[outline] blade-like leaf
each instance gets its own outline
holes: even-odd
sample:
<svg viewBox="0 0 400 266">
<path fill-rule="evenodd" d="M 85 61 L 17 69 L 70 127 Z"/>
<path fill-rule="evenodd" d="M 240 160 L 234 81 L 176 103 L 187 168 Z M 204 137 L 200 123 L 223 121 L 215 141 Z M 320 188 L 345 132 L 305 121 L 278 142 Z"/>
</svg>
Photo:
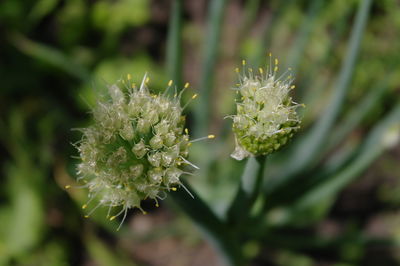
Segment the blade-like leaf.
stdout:
<svg viewBox="0 0 400 266">
<path fill-rule="evenodd" d="M 276 24 L 287 9 L 291 7 L 291 5 L 296 1 L 290 0 L 281 0 L 283 1 L 278 1 L 277 6 L 273 9 L 267 22 L 265 25 L 255 52 L 249 63 L 254 67 L 259 67 L 265 59 L 265 55 L 266 55 L 268 50 L 270 50 L 272 38 L 273 38 L 273 29 Z"/>
<path fill-rule="evenodd" d="M 182 88 L 182 0 L 175 0 L 172 6 L 172 10 L 169 25 L 168 37 L 167 42 L 167 67 L 168 75 L 175 83 L 175 85 L 178 89 Z"/>
<path fill-rule="evenodd" d="M 182 189 L 180 189 L 170 194 L 175 203 L 183 210 L 185 214 L 189 216 L 191 219 L 206 235 L 210 241 L 224 256 L 229 265 L 241 265 L 242 261 L 241 254 L 238 244 L 234 240 L 228 229 L 218 218 L 214 213 L 193 189 L 187 183 L 183 184 L 188 188 L 193 195 L 193 199 L 188 193 Z"/>
<path fill-rule="evenodd" d="M 380 101 L 383 94 L 388 88 L 387 84 L 383 84 L 381 83 L 371 88 L 368 94 L 356 107 L 351 109 L 350 113 L 345 117 L 344 121 L 340 123 L 338 127 L 334 130 L 328 142 L 329 143 L 325 149 L 325 151 L 328 151 L 334 147 L 347 136 L 350 132 L 354 130 L 361 121 L 376 105 Z"/>
<path fill-rule="evenodd" d="M 400 133 L 400 103 L 385 117 L 385 119 L 375 126 L 361 147 L 356 158 L 355 157 L 348 166 L 338 173 L 327 178 L 322 182 L 316 186 L 301 198 L 297 199 L 295 207 L 297 210 L 318 203 L 321 199 L 333 196 L 356 178 L 387 148 L 391 141 L 391 130 L 393 130 L 396 138 Z"/>
<path fill-rule="evenodd" d="M 203 136 L 207 135 L 208 120 L 210 115 L 211 92 L 212 92 L 215 73 L 215 68 L 220 40 L 221 27 L 226 4 L 228 0 L 215 0 L 210 2 L 209 7 L 208 30 L 204 43 L 205 43 L 204 58 L 201 75 L 200 84 L 200 93 L 199 100 L 195 107 L 195 121 L 196 121 L 194 133 L 197 136 Z"/>
<path fill-rule="evenodd" d="M 304 169 L 317 163 L 322 147 L 338 116 L 347 93 L 353 72 L 363 34 L 369 13 L 371 4 L 371 0 L 363 0 L 360 4 L 355 21 L 353 26 L 352 33 L 346 56 L 336 82 L 334 93 L 325 111 L 310 131 L 296 142 L 293 149 L 289 150 L 290 152 L 284 162 L 285 166 L 280 168 L 281 171 L 274 176 L 274 180 L 269 180 L 268 186 L 265 186 L 268 192 L 275 189 L 289 180 Z"/>
<path fill-rule="evenodd" d="M 324 2 L 323 0 L 313 0 L 310 4 L 307 16 L 305 18 L 293 43 L 292 48 L 289 52 L 287 61 L 287 65 L 291 67 L 294 71 L 294 75 L 296 72 L 301 59 L 304 54 L 304 50 L 311 34 L 313 28 L 317 25 L 315 21 Z"/>
<path fill-rule="evenodd" d="M 47 63 L 56 67 L 64 71 L 74 77 L 83 81 L 90 81 L 90 72 L 86 68 L 70 59 L 69 57 L 58 50 L 49 46 L 32 41 L 21 35 L 16 34 L 11 37 L 11 40 L 18 49 L 22 52 L 32 57 Z"/>
</svg>

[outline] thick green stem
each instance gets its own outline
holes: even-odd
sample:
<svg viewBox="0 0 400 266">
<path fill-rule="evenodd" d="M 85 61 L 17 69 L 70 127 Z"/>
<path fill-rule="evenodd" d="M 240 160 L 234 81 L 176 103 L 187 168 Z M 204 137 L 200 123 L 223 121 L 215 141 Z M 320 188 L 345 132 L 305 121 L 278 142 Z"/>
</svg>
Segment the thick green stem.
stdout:
<svg viewBox="0 0 400 266">
<path fill-rule="evenodd" d="M 258 197 L 262 187 L 265 165 L 266 156 L 259 156 L 257 157 L 252 157 L 248 159 L 238 190 L 234 199 L 228 211 L 227 216 L 228 223 L 236 228 L 239 227 L 249 218 L 250 212 L 255 202 Z"/>
<path fill-rule="evenodd" d="M 236 241 L 228 227 L 222 222 L 208 206 L 205 202 L 201 200 L 200 196 L 195 193 L 190 187 L 188 183 L 183 184 L 190 190 L 194 197 L 192 199 L 190 196 L 185 190 L 181 189 L 170 194 L 175 203 L 185 212 L 207 237 L 209 241 L 213 244 L 223 257 L 228 265 L 237 266 L 243 265 L 242 253 L 238 241 Z"/>
</svg>

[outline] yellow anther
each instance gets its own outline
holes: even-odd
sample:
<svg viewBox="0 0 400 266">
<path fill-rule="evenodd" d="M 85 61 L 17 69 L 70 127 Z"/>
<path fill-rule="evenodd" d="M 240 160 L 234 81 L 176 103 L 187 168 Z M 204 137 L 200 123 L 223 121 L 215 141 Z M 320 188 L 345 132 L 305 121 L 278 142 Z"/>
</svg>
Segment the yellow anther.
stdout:
<svg viewBox="0 0 400 266">
<path fill-rule="evenodd" d="M 159 207 L 159 204 L 157 203 L 154 205 L 157 207 Z"/>
<path fill-rule="evenodd" d="M 278 65 L 279 63 L 278 59 L 276 57 L 275 61 L 275 65 Z"/>
<path fill-rule="evenodd" d="M 263 73 L 263 69 L 261 68 L 259 68 L 259 71 L 262 75 Z"/>
<path fill-rule="evenodd" d="M 149 83 L 150 79 L 148 76 L 145 81 L 145 83 Z"/>
<path fill-rule="evenodd" d="M 275 72 L 279 71 L 278 70 L 278 66 L 275 66 L 274 71 Z"/>
<path fill-rule="evenodd" d="M 194 94 L 192 97 L 192 99 L 195 99 L 198 95 L 199 94 Z"/>
<path fill-rule="evenodd" d="M 177 188 L 176 187 L 172 187 L 171 190 L 173 191 L 177 191 Z"/>
<path fill-rule="evenodd" d="M 211 139 L 215 138 L 215 135 L 211 134 L 207 136 L 209 137 L 207 138 Z"/>
<path fill-rule="evenodd" d="M 187 146 L 190 147 L 192 144 L 190 141 Z M 177 164 L 180 165 L 180 164 L 181 163 Z"/>
<path fill-rule="evenodd" d="M 116 217 L 117 216 L 112 216 L 112 218 L 111 216 L 109 220 L 111 221 L 115 219 Z"/>
<path fill-rule="evenodd" d="M 184 132 L 187 134 L 189 134 L 189 132 L 188 128 L 185 128 Z"/>
<path fill-rule="evenodd" d="M 89 215 L 85 215 L 84 218 L 89 218 Z"/>
<path fill-rule="evenodd" d="M 239 68 L 235 68 L 235 72 L 239 73 L 240 72 Z"/>
<path fill-rule="evenodd" d="M 146 211 L 142 211 L 143 216 L 144 215 L 147 215 L 147 212 Z"/>
<path fill-rule="evenodd" d="M 254 86 L 252 89 L 255 93 L 256 89 Z"/>
<path fill-rule="evenodd" d="M 290 67 L 287 69 L 290 71 L 293 69 Z"/>
<path fill-rule="evenodd" d="M 272 55 L 271 51 L 268 55 L 270 58 Z"/>
<path fill-rule="evenodd" d="M 186 82 L 184 86 L 185 89 L 189 87 L 190 86 L 189 82 Z"/>
<path fill-rule="evenodd" d="M 293 85 L 289 88 L 293 89 L 297 86 Z"/>
<path fill-rule="evenodd" d="M 135 88 L 136 86 L 135 82 L 134 84 L 133 82 L 131 85 L 132 88 Z"/>
<path fill-rule="evenodd" d="M 253 69 L 251 68 L 249 68 L 249 72 L 253 72 Z"/>
<path fill-rule="evenodd" d="M 173 82 L 171 79 L 168 83 L 168 86 L 170 86 L 174 83 Z"/>
<path fill-rule="evenodd" d="M 305 104 L 301 104 L 301 107 L 305 108 L 307 106 Z"/>
<path fill-rule="evenodd" d="M 68 189 L 72 187 L 69 185 L 65 185 L 65 187 L 63 188 Z"/>
<path fill-rule="evenodd" d="M 132 77 L 131 74 L 127 74 L 127 79 L 130 80 L 131 80 Z"/>
<path fill-rule="evenodd" d="M 243 66 L 246 65 L 246 60 L 242 60 L 242 64 Z"/>
<path fill-rule="evenodd" d="M 82 209 L 86 209 L 87 208 L 87 204 L 83 204 L 85 205 L 82 205 Z"/>
</svg>

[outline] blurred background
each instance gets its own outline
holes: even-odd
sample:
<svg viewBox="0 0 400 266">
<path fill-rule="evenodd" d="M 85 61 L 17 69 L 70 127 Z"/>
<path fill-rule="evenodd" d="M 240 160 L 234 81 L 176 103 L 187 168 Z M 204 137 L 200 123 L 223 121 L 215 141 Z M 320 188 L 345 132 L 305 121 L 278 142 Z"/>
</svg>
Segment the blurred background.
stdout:
<svg viewBox="0 0 400 266">
<path fill-rule="evenodd" d="M 267 229 L 259 234 L 266 237 L 245 243 L 243 249 L 254 265 L 310 266 L 315 265 L 400 265 L 400 148 L 399 144 L 400 126 L 398 113 L 400 98 L 400 2 L 396 0 L 372 0 L 364 30 L 353 28 L 361 0 L 275 0 L 183 1 L 181 23 L 182 36 L 181 53 L 183 71 L 181 77 L 173 76 L 168 65 L 174 50 L 168 40 L 173 1 L 137 0 L 2 0 L 0 7 L 0 265 L 222 265 L 219 256 L 185 215 L 168 199 L 157 209 L 152 202 L 144 202 L 145 216 L 136 210 L 131 210 L 122 231 L 116 232 L 118 221 L 109 222 L 105 217 L 105 210 L 98 210 L 87 220 L 81 207 L 87 200 L 87 190 L 77 188 L 75 169 L 77 152 L 71 144 L 81 139 L 80 132 L 70 130 L 90 125 L 90 107 L 94 105 L 96 95 L 109 84 L 130 73 L 137 82 L 148 72 L 153 90 L 163 90 L 171 77 L 180 85 L 187 81 L 192 85 L 183 98 L 184 103 L 195 93 L 199 93 L 199 101 L 192 102 L 187 110 L 189 128 L 194 135 L 215 134 L 216 140 L 193 145 L 190 159 L 202 168 L 187 180 L 221 217 L 234 194 L 244 164 L 228 157 L 234 146 L 230 120 L 223 117 L 234 113 L 232 86 L 238 81 L 233 69 L 244 59 L 256 68 L 267 65 L 269 51 L 280 60 L 281 70 L 291 66 L 296 77 L 293 100 L 305 103 L 307 107 L 299 111 L 303 119 L 301 137 L 313 126 L 332 99 L 339 99 L 340 109 L 334 117 L 335 123 L 324 134 L 329 136 L 322 146 L 330 147 L 300 172 L 302 176 L 338 176 L 338 182 L 326 188 L 331 195 L 327 201 L 314 198 L 312 206 L 297 209 L 288 220 L 285 211 L 295 205 L 300 192 L 296 191 L 283 200 L 276 198 L 280 190 L 270 191 L 268 178 L 265 183 L 266 190 L 274 200 L 265 217 Z M 292 163 L 273 157 L 270 166 L 272 177 Z M 381 124 L 389 117 L 397 122 L 383 131 Z M 349 42 L 359 34 L 359 45 L 349 49 Z M 346 64 L 346 59 L 354 57 L 358 59 Z M 72 189 L 64 190 L 65 185 L 72 185 Z M 283 150 L 282 154 L 288 154 L 291 148 Z"/>
</svg>

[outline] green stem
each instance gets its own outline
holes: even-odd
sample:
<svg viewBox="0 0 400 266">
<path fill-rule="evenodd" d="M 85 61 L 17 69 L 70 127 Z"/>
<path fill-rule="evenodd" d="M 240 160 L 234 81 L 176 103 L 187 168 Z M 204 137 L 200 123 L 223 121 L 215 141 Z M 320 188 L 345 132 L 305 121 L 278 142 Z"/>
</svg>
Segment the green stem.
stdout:
<svg viewBox="0 0 400 266">
<path fill-rule="evenodd" d="M 183 184 L 190 190 L 194 197 L 193 199 L 182 189 L 172 193 L 171 196 L 174 201 L 192 220 L 197 225 L 220 252 L 224 257 L 228 265 L 238 266 L 242 266 L 242 256 L 239 245 L 235 242 L 227 228 L 208 206 L 201 199 L 187 183 Z M 173 4 L 172 8 L 167 45 L 167 64 L 168 74 L 174 81 L 177 87 L 181 89 L 182 81 L 182 21 L 181 17 L 183 0 L 175 0 Z M 206 53 L 206 61 L 203 70 L 203 74 L 202 91 L 206 93 L 202 103 L 208 105 L 211 88 L 211 76 L 215 62 L 215 57 L 218 40 L 223 8 L 226 0 L 215 0 L 210 6 L 210 17 L 211 21 L 210 26 L 210 45 L 207 46 Z"/>
<path fill-rule="evenodd" d="M 182 0 L 175 0 L 172 6 L 171 15 L 169 25 L 168 37 L 167 42 L 167 53 L 166 57 L 167 63 L 167 72 L 168 76 L 173 80 L 178 90 L 182 88 L 182 15 Z"/>
<path fill-rule="evenodd" d="M 180 189 L 175 192 L 170 193 L 171 196 L 175 203 L 184 211 L 206 236 L 207 238 L 222 255 L 228 265 L 237 266 L 244 265 L 239 243 L 234 238 L 228 229 L 209 207 L 191 187 L 186 183 L 183 185 L 188 188 L 194 197 L 192 199 L 187 192 L 182 189 Z"/>
<path fill-rule="evenodd" d="M 228 0 L 212 0 L 209 7 L 208 30 L 204 41 L 206 44 L 204 52 L 204 61 L 202 66 L 202 70 L 200 84 L 200 90 L 199 101 L 196 105 L 195 114 L 194 112 L 196 123 L 194 133 L 197 136 L 203 136 L 207 135 L 208 122 L 210 115 L 211 92 L 212 92 L 215 73 L 215 68 L 220 40 L 220 35 L 223 16 L 224 12 L 224 8 Z"/>
<path fill-rule="evenodd" d="M 227 217 L 228 223 L 235 227 L 240 227 L 248 219 L 251 210 L 254 204 L 260 193 L 262 187 L 263 179 L 265 169 L 265 165 L 266 156 L 258 156 L 249 158 L 245 167 L 238 190 L 234 199 L 227 213 Z"/>
</svg>

